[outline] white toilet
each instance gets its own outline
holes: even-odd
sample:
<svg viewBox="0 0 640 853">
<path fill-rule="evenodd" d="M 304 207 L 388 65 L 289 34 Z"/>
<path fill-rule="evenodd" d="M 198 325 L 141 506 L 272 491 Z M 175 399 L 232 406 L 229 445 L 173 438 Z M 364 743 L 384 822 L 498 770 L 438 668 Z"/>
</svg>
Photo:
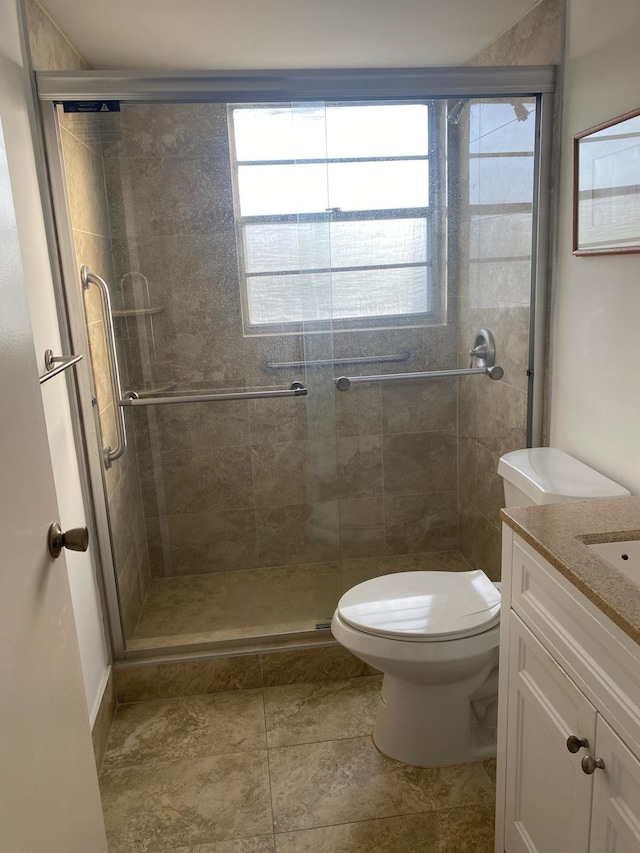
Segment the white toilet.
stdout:
<svg viewBox="0 0 640 853">
<path fill-rule="evenodd" d="M 479 760 L 495 755 L 500 601 L 499 584 L 493 584 L 481 570 L 465 572 L 407 572 L 378 577 L 351 588 L 340 600 L 331 624 L 333 637 L 356 656 L 384 673 L 379 709 L 373 735 L 374 742 L 382 753 L 405 763 L 427 767 L 445 766 Z M 498 469 L 504 481 L 506 506 L 520 506 L 629 495 L 627 490 L 559 450 L 551 448 L 537 448 L 511 452 L 501 458 Z"/>
</svg>

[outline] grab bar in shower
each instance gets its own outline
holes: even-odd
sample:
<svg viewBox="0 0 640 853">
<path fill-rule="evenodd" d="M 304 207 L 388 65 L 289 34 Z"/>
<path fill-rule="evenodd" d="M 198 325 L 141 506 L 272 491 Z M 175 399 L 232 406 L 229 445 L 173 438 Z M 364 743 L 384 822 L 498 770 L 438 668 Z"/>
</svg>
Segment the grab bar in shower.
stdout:
<svg viewBox="0 0 640 853">
<path fill-rule="evenodd" d="M 90 272 L 87 265 L 83 265 L 80 272 L 82 286 L 87 291 L 92 284 L 98 287 L 101 295 L 106 333 L 106 337 L 111 379 L 111 387 L 116 414 L 116 423 L 118 443 L 114 450 L 109 445 L 102 449 L 105 467 L 110 468 L 113 462 L 123 455 L 127 447 L 126 426 L 124 412 L 119 406 L 122 396 L 120 377 L 117 359 L 115 337 L 109 291 L 105 281 L 98 275 Z"/>
<path fill-rule="evenodd" d="M 267 359 L 263 359 L 262 365 L 264 372 L 270 373 L 283 369 L 302 369 L 314 367 L 337 366 L 349 366 L 357 364 L 400 363 L 405 363 L 411 360 L 413 353 L 409 350 L 404 350 L 397 354 L 374 356 L 350 357 L 331 359 L 332 358 L 307 361 L 274 362 Z"/>
<path fill-rule="evenodd" d="M 341 391 L 348 391 L 352 384 L 371 382 L 454 377 L 473 375 L 486 375 L 495 380 L 503 379 L 504 371 L 502 367 L 495 365 L 495 345 L 492 333 L 488 330 L 482 328 L 475 335 L 473 348 L 469 351 L 469 367 L 465 369 L 439 370 L 433 371 L 349 377 L 341 377 L 335 380 L 336 388 Z M 472 367 L 474 359 L 479 363 L 479 367 Z"/>
<path fill-rule="evenodd" d="M 119 407 L 148 406 L 187 403 L 197 403 L 280 397 L 290 397 L 307 396 L 308 390 L 299 382 L 294 382 L 289 389 L 212 394 L 190 395 L 181 395 L 158 397 L 150 397 L 140 398 L 135 391 L 128 392 L 118 402 Z"/>
<path fill-rule="evenodd" d="M 52 349 L 46 349 L 44 356 L 44 360 L 47 371 L 39 377 L 39 385 L 43 383 L 65 371 L 72 366 L 82 361 L 83 355 L 59 356 L 54 356 Z M 56 362 L 59 365 L 56 367 Z"/>
<path fill-rule="evenodd" d="M 419 372 L 350 377 L 341 377 L 335 380 L 335 384 L 338 390 L 348 391 L 352 384 L 381 381 L 388 381 L 418 379 L 425 379 L 474 375 L 487 375 L 492 379 L 497 380 L 502 378 L 504 374 L 503 368 L 497 366 L 490 367 L 465 369 L 442 370 L 423 372 Z"/>
</svg>

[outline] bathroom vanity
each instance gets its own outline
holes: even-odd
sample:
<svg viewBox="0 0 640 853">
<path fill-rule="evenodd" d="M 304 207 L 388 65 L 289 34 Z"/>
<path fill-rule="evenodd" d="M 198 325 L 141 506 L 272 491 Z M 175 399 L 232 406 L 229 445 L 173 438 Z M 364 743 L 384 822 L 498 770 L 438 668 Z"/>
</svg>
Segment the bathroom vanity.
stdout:
<svg viewBox="0 0 640 853">
<path fill-rule="evenodd" d="M 503 510 L 503 551 L 496 838 L 496 853 L 637 853 L 640 849 L 640 586 L 588 546 L 592 543 L 640 539 L 640 498 L 633 497 Z"/>
</svg>

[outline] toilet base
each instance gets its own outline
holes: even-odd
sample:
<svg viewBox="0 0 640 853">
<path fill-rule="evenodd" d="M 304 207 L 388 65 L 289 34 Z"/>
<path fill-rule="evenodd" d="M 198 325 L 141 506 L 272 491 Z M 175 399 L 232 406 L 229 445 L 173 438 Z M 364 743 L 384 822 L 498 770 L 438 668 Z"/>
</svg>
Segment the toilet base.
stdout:
<svg viewBox="0 0 640 853">
<path fill-rule="evenodd" d="M 495 715 L 490 711 L 481 718 L 474 711 L 472 702 L 480 699 L 484 712 L 495 688 L 495 702 L 497 702 L 497 672 L 494 661 L 471 678 L 454 684 L 434 685 L 423 685 L 398 679 L 384 674 L 378 714 L 373 734 L 374 743 L 382 753 L 404 763 L 425 767 L 440 767 L 477 761 L 494 756 L 496 752 L 495 731 Z"/>
</svg>

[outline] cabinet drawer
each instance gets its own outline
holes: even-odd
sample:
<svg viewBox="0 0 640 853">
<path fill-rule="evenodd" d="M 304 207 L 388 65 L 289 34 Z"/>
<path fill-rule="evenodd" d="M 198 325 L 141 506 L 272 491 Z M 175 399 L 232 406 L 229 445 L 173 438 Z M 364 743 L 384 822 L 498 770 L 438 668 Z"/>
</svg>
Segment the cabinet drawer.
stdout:
<svg viewBox="0 0 640 853">
<path fill-rule="evenodd" d="M 636 645 L 546 561 L 518 537 L 514 535 L 512 555 L 511 604 L 513 609 L 532 630 L 595 706 L 613 725 L 633 751 L 640 755 L 640 651 Z"/>
</svg>

